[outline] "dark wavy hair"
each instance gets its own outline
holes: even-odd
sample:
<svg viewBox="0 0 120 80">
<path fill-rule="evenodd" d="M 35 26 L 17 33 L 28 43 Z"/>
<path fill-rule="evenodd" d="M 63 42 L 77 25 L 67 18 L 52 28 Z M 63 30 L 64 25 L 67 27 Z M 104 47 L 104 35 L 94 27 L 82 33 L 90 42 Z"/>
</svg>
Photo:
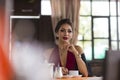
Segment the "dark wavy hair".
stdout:
<svg viewBox="0 0 120 80">
<path fill-rule="evenodd" d="M 57 33 L 62 25 L 65 24 L 69 24 L 71 27 L 72 29 L 72 21 L 71 23 L 70 19 L 61 19 L 57 24 L 55 28 L 55 33 Z"/>
</svg>

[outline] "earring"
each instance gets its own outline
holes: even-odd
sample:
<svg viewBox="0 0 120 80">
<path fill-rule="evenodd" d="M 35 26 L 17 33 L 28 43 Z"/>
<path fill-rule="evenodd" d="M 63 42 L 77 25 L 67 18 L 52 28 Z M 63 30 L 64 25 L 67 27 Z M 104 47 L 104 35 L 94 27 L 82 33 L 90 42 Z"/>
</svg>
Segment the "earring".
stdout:
<svg viewBox="0 0 120 80">
<path fill-rule="evenodd" d="M 59 38 L 57 33 L 56 35 L 56 39 L 58 39 Z"/>
</svg>

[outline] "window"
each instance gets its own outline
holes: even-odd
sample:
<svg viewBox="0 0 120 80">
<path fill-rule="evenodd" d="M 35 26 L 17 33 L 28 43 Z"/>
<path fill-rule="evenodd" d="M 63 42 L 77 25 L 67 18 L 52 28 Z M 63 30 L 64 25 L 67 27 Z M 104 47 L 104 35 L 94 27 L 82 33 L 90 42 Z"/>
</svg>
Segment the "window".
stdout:
<svg viewBox="0 0 120 80">
<path fill-rule="evenodd" d="M 41 15 L 51 15 L 51 9 L 50 0 L 41 0 Z"/>
<path fill-rule="evenodd" d="M 119 47 L 120 45 L 120 32 L 119 34 L 120 28 L 120 8 L 120 3 L 116 1 L 110 0 L 101 1 L 91 0 L 86 0 L 88 1 L 81 0 L 80 15 L 79 20 L 80 18 L 79 33 L 78 42 L 77 44 L 81 46 L 84 50 L 87 60 L 100 59 L 104 59 L 105 55 L 105 51 L 109 49 L 116 50 L 120 49 Z"/>
<path fill-rule="evenodd" d="M 102 59 L 106 58 L 105 57 L 105 51 L 109 49 L 116 50 L 120 49 L 120 30 L 120 2 L 113 0 L 103 0 L 99 1 L 95 0 L 81 0 L 80 14 L 79 19 L 79 31 L 78 40 L 77 44 L 81 46 L 84 50 L 84 52 L 86 56 L 87 60 Z M 51 11 L 50 0 L 42 0 L 41 3 L 41 15 L 51 15 Z"/>
</svg>

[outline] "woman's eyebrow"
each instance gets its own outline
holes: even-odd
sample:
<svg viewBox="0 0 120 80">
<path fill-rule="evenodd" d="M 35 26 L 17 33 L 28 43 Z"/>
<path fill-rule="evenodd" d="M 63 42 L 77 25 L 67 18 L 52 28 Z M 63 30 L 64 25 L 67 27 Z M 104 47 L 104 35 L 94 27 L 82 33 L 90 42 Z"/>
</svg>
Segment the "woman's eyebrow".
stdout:
<svg viewBox="0 0 120 80">
<path fill-rule="evenodd" d="M 69 30 L 73 30 L 69 28 L 68 29 L 62 28 L 60 29 Z"/>
</svg>

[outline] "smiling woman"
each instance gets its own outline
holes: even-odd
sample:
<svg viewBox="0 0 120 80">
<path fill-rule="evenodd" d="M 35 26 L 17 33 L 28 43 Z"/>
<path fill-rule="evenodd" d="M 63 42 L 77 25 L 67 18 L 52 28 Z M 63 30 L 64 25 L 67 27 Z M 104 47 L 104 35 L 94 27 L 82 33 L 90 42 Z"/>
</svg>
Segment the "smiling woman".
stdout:
<svg viewBox="0 0 120 80">
<path fill-rule="evenodd" d="M 66 75 L 69 73 L 69 70 L 79 70 L 79 73 L 83 75 L 84 76 L 88 76 L 88 72 L 86 64 L 85 55 L 84 55 L 81 47 L 73 44 L 71 41 L 73 37 L 73 33 L 72 24 L 70 20 L 68 19 L 61 19 L 57 24 L 55 29 L 55 33 L 57 38 L 57 42 L 55 47 L 53 48 L 52 48 L 51 52 L 46 52 L 50 54 L 49 55 L 48 61 L 56 64 L 54 65 L 56 66 L 60 65 L 61 68 L 62 66 L 62 72 L 65 76 Z"/>
</svg>

